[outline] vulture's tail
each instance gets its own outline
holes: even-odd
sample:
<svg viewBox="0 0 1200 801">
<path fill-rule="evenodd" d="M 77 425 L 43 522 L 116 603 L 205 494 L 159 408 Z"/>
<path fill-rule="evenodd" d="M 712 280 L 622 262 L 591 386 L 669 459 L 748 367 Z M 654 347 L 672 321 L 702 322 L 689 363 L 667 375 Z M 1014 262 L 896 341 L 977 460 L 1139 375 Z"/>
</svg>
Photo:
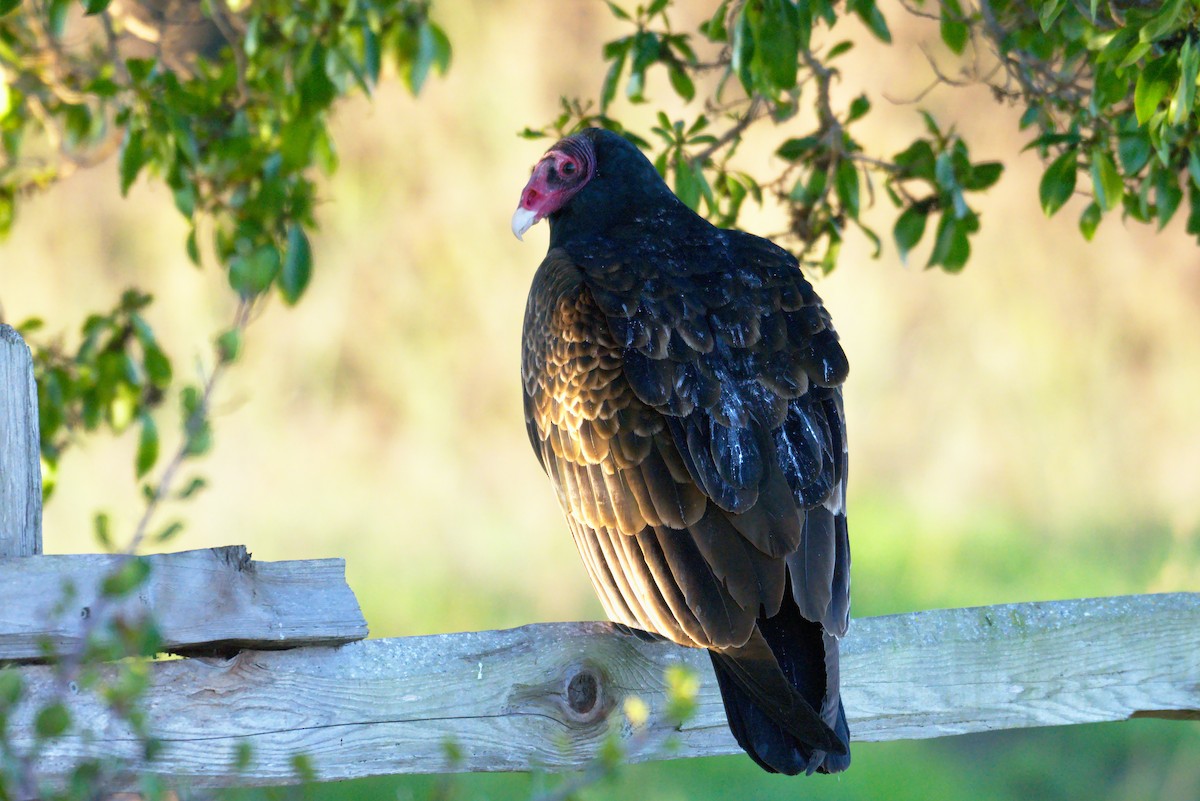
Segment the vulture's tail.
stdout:
<svg viewBox="0 0 1200 801">
<path fill-rule="evenodd" d="M 845 770 L 850 764 L 848 727 L 839 691 L 838 642 L 817 624 L 804 619 L 788 594 L 779 615 L 759 621 L 758 629 L 745 646 L 710 651 L 731 730 L 740 746 L 765 770 L 791 775 L 814 772 L 833 773 Z"/>
</svg>

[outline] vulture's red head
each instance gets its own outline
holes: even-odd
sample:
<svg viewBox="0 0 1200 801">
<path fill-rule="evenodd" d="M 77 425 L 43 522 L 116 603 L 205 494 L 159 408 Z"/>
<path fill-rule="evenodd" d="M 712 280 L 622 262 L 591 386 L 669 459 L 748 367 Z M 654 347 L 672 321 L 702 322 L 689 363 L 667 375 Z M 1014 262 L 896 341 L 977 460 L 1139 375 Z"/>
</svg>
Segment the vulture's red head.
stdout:
<svg viewBox="0 0 1200 801">
<path fill-rule="evenodd" d="M 518 239 L 522 239 L 524 233 L 536 223 L 560 210 L 594 175 L 596 167 L 595 147 L 589 137 L 577 134 L 561 140 L 549 149 L 533 169 L 531 177 L 522 192 L 519 204 L 512 218 L 512 230 Z"/>
<path fill-rule="evenodd" d="M 618 134 L 600 128 L 588 128 L 561 140 L 549 149 L 535 166 L 512 219 L 512 231 L 519 239 L 533 225 L 543 219 L 549 219 L 552 243 L 576 236 L 604 234 L 621 224 L 671 206 L 683 208 L 646 157 L 636 146 Z"/>
</svg>

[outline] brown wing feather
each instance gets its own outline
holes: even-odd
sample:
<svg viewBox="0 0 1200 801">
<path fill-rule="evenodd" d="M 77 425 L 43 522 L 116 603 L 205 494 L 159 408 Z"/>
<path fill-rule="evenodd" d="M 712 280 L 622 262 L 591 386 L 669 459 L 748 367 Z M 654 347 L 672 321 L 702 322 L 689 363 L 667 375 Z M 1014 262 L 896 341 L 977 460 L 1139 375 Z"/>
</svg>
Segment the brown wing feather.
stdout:
<svg viewBox="0 0 1200 801">
<path fill-rule="evenodd" d="M 562 252 L 551 252 L 538 273 L 527 311 L 523 369 L 528 429 L 538 455 L 553 481 L 591 577 L 610 616 L 622 623 L 654 631 L 686 645 L 733 647 L 747 642 L 759 614 L 777 612 L 786 582 L 783 555 L 799 544 L 799 521 L 790 527 L 766 522 L 785 511 L 797 516 L 781 474 L 762 485 L 759 511 L 731 515 L 709 499 L 701 489 L 663 414 L 640 399 L 621 370 L 597 367 L 621 364 L 622 350 L 577 268 Z M 654 336 L 647 336 L 648 346 L 665 353 Z M 778 533 L 796 531 L 780 543 Z"/>
</svg>

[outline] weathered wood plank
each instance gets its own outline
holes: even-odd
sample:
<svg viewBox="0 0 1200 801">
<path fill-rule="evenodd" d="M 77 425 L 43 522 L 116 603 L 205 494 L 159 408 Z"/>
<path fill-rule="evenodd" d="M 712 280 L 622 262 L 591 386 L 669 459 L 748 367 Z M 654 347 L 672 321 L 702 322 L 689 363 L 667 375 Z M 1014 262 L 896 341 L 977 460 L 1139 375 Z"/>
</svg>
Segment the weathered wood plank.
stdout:
<svg viewBox="0 0 1200 801">
<path fill-rule="evenodd" d="M 647 731 L 634 739 L 626 722 L 620 736 L 639 745 L 631 760 L 667 759 L 660 747 L 668 735 L 678 738 L 674 758 L 735 753 L 706 654 L 660 642 L 645 642 L 598 622 L 532 625 L 514 630 L 356 642 L 342 647 L 243 653 L 229 659 L 189 659 L 158 663 L 149 703 L 152 730 L 165 741 L 164 754 L 152 769 L 192 786 L 257 785 L 294 782 L 289 758 L 307 753 L 322 780 L 411 772 L 492 771 L 577 768 L 593 758 L 625 696 L 639 694 L 656 713 L 664 706 L 663 673 L 668 664 L 688 664 L 702 676 L 696 716 L 677 734 L 653 714 Z M 924 738 L 997 729 L 1121 720 L 1135 716 L 1200 717 L 1200 594 L 1183 593 L 947 610 L 855 620 L 844 646 L 844 698 L 855 740 Z M 61 778 L 71 760 L 88 753 L 138 759 L 138 744 L 84 692 L 73 697 L 73 710 L 89 734 L 55 741 L 38 761 L 47 778 Z M 50 692 L 52 670 L 42 666 L 22 668 L 36 695 Z M 243 739 L 253 748 L 253 762 L 244 773 L 233 770 L 235 748 Z M 28 738 L 31 705 L 15 719 L 17 738 Z M 454 742 L 461 759 L 452 759 L 445 743 Z M 599 683 L 590 693 L 589 675 Z"/>
<path fill-rule="evenodd" d="M 149 561 L 152 570 L 146 584 L 111 610 L 123 615 L 140 617 L 152 609 L 168 650 L 179 653 L 253 648 L 266 649 L 318 644 L 333 645 L 364 638 L 368 629 L 355 597 L 345 580 L 343 559 L 273 562 L 253 562 L 243 546 L 235 546 L 140 557 Z M 57 654 L 77 647 L 86 619 L 96 605 L 100 584 L 124 556 L 92 554 L 88 555 L 43 555 L 33 559 L 0 559 L 0 660 L 31 660 L 43 657 L 42 643 L 48 643 Z M 64 602 L 64 587 L 73 587 L 70 600 Z"/>
<path fill-rule="evenodd" d="M 37 399 L 30 351 L 18 333 L 10 326 L 0 323 L 0 558 L 30 556 L 41 553 L 41 478 Z"/>
</svg>

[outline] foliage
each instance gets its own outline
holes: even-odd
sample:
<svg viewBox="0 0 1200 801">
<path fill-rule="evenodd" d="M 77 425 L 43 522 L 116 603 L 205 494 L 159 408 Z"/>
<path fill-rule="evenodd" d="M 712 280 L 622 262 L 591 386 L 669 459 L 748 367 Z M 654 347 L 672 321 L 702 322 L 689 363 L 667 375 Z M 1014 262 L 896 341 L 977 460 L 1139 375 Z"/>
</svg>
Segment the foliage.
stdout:
<svg viewBox="0 0 1200 801">
<path fill-rule="evenodd" d="M 862 218 L 878 182 L 897 213 L 891 236 L 902 259 L 933 230 L 927 264 L 955 273 L 969 261 L 971 237 L 981 228 L 970 194 L 988 189 L 1002 176 L 1002 163 L 972 161 L 967 141 L 923 110 L 924 134 L 890 155 L 869 155 L 853 132 L 875 102 L 869 94 L 835 100 L 839 58 L 855 46 L 846 25 L 864 26 L 880 47 L 892 43 L 888 21 L 874 0 L 851 0 L 842 7 L 827 0 L 724 0 L 693 34 L 676 30 L 668 0 L 654 0 L 632 13 L 613 1 L 607 7 L 634 32 L 606 44 L 602 56 L 609 65 L 596 102 L 563 99 L 563 113 L 548 126 L 524 131 L 530 137 L 565 133 L 596 123 L 623 133 L 640 146 L 656 152 L 655 164 L 684 201 L 720 225 L 734 225 L 746 198 L 782 205 L 791 221 L 786 235 L 806 263 L 830 271 L 849 228 L 857 228 L 880 253 L 881 239 Z M 918 2 L 905 10 L 937 21 L 946 60 L 955 59 L 970 80 L 952 79 L 933 61 L 938 83 L 960 86 L 973 80 L 990 86 L 998 99 L 1023 105 L 1021 126 L 1034 134 L 1029 144 L 1050 163 L 1041 182 L 1041 205 L 1048 215 L 1056 213 L 1076 191 L 1079 172 L 1087 176 L 1078 189 L 1091 196 L 1079 224 L 1089 240 L 1104 215 L 1119 208 L 1125 217 L 1165 226 L 1188 194 L 1188 232 L 1200 236 L 1200 143 L 1197 139 L 1196 83 L 1200 67 L 1200 5 L 1191 0 L 1162 3 L 1049 0 L 1030 4 L 1001 0 Z M 646 75 L 659 66 L 666 71 L 672 92 L 689 106 L 701 97 L 702 110 L 675 121 L 661 111 L 648 136 L 628 129 L 613 109 L 624 76 L 624 96 L 630 104 L 646 103 Z M 746 133 L 769 122 L 778 130 L 776 155 L 784 166 L 767 176 L 737 170 L 734 156 Z"/>
<path fill-rule="evenodd" d="M 98 598 L 91 606 L 84 607 L 79 648 L 56 654 L 51 643 L 42 644 L 46 656 L 55 662 L 29 685 L 16 669 L 0 667 L 0 799 L 37 797 L 51 801 L 85 801 L 127 776 L 129 765 L 110 757 L 80 757 L 74 764 L 68 781 L 62 787 L 44 787 L 39 776 L 40 760 L 53 741 L 65 738 L 92 738 L 87 720 L 80 720 L 81 699 L 106 710 L 136 741 L 139 761 L 152 764 L 163 746 L 150 730 L 141 702 L 150 680 L 150 660 L 161 647 L 161 638 L 152 618 L 122 610 L 114 604 L 143 585 L 150 574 L 147 563 L 130 555 L 123 559 L 103 581 Z M 165 799 L 165 787 L 159 778 L 145 775 L 137 785 L 148 799 Z M 66 583 L 54 614 L 65 614 L 79 607 L 76 587 Z"/>
<path fill-rule="evenodd" d="M 165 182 L 189 228 L 184 248 L 197 267 L 207 258 L 223 270 L 239 308 L 234 325 L 215 339 L 213 360 L 217 366 L 236 360 L 249 310 L 275 288 L 287 304 L 296 304 L 308 286 L 314 268 L 308 233 L 314 228 L 315 170 L 335 171 L 338 159 L 326 126 L 335 100 L 357 90 L 369 93 L 389 62 L 416 94 L 433 71 L 446 71 L 450 57 L 450 43 L 420 0 L 265 2 L 168 5 L 154 0 L 111 7 L 106 0 L 0 4 L 0 237 L 12 226 L 21 197 L 119 151 L 118 172 L 122 194 L 144 173 Z M 175 389 L 183 403 L 184 447 L 190 457 L 207 450 L 210 435 L 197 385 L 182 387 L 148 322 L 150 297 L 134 288 L 107 314 L 92 314 L 81 326 L 83 343 L 70 354 L 55 338 L 42 340 L 41 321 L 26 321 L 20 329 L 34 341 L 47 495 L 52 491 L 58 459 L 77 433 L 106 428 L 118 434 L 136 422 L 141 436 L 134 470 L 139 480 L 156 466 L 159 450 L 155 412 Z"/>
</svg>

